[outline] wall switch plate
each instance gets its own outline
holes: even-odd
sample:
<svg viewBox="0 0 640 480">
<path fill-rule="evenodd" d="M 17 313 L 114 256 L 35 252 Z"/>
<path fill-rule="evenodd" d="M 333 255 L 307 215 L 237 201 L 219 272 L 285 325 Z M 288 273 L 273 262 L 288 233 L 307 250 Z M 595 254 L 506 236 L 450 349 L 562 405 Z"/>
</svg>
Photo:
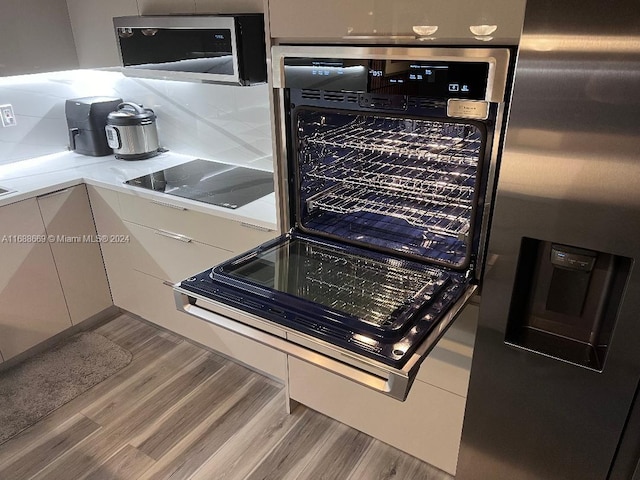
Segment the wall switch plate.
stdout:
<svg viewBox="0 0 640 480">
<path fill-rule="evenodd" d="M 0 105 L 0 115 L 3 127 L 17 126 L 16 118 L 13 109 L 12 105 L 8 104 Z"/>
</svg>

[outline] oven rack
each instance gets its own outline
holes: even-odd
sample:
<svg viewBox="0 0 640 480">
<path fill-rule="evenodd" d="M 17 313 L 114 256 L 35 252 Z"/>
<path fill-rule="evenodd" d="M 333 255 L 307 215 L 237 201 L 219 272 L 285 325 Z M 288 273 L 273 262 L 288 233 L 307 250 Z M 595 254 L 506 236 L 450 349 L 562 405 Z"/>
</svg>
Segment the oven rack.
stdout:
<svg viewBox="0 0 640 480">
<path fill-rule="evenodd" d="M 331 212 L 318 210 L 318 215 L 310 216 L 305 225 L 311 230 L 322 231 L 331 235 L 336 238 L 350 239 L 390 249 L 415 256 L 430 258 L 444 264 L 454 267 L 460 267 L 460 260 L 467 250 L 465 239 L 460 239 L 446 235 L 427 233 L 423 230 L 414 227 L 402 219 L 382 216 L 364 212 L 344 215 L 337 215 Z"/>
<path fill-rule="evenodd" d="M 304 152 L 308 159 L 306 163 L 312 166 L 307 175 L 314 178 L 356 185 L 373 189 L 381 188 L 390 191 L 395 195 L 405 195 L 411 198 L 418 196 L 423 199 L 428 199 L 430 204 L 442 206 L 452 204 L 471 205 L 475 186 L 476 167 L 470 165 L 461 167 L 440 169 L 431 164 L 423 162 L 419 163 L 409 159 L 386 155 L 375 152 L 364 153 L 349 151 L 345 154 L 336 150 L 320 152 L 319 157 L 324 158 L 324 162 L 313 164 L 313 158 L 319 155 L 315 152 Z"/>
<path fill-rule="evenodd" d="M 311 122 L 306 125 L 314 132 L 306 141 L 313 144 L 380 152 L 413 158 L 422 159 L 436 155 L 440 161 L 452 161 L 456 164 L 464 164 L 476 166 L 482 141 L 479 130 L 473 125 L 424 120 L 407 119 L 403 120 L 383 118 L 370 118 L 356 117 L 353 121 L 338 127 L 328 125 L 321 122 Z"/>
<path fill-rule="evenodd" d="M 308 253 L 311 262 L 304 278 L 299 282 L 306 299 L 327 305 L 327 299 L 331 299 L 330 307 L 356 317 L 364 322 L 384 330 L 396 329 L 403 320 L 392 315 L 404 306 L 413 305 L 417 302 L 424 304 L 429 301 L 436 292 L 440 290 L 449 277 L 445 272 L 436 269 L 414 270 L 397 265 L 387 264 L 361 258 L 345 258 L 339 255 L 314 249 Z"/>
<path fill-rule="evenodd" d="M 435 202 L 427 198 L 409 198 L 405 195 L 387 191 L 373 190 L 361 187 L 357 185 L 343 184 L 328 189 L 308 199 L 307 203 L 310 211 L 320 209 L 340 214 L 349 214 L 361 212 L 365 212 L 402 219 L 416 227 L 423 228 L 432 233 L 441 234 L 463 239 L 469 233 L 472 204 L 459 203 Z"/>
</svg>

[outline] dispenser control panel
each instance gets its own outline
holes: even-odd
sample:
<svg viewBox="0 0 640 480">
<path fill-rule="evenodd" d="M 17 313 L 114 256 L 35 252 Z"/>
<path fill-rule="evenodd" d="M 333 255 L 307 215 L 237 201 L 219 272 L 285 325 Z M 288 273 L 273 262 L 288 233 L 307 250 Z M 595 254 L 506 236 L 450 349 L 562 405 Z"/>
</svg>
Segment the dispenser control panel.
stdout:
<svg viewBox="0 0 640 480">
<path fill-rule="evenodd" d="M 596 259 L 596 253 L 585 250 L 580 250 L 573 248 L 565 247 L 561 245 L 553 245 L 551 252 L 551 263 L 556 266 L 563 268 L 588 272 L 592 270 Z"/>
</svg>

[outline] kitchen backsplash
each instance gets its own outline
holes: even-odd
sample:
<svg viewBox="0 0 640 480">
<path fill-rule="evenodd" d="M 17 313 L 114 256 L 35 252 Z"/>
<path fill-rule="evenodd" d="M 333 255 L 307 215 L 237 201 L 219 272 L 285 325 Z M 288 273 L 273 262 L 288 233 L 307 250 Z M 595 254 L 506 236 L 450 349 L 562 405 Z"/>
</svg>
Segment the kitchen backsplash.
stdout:
<svg viewBox="0 0 640 480">
<path fill-rule="evenodd" d="M 16 126 L 0 127 L 0 165 L 66 150 L 69 144 L 65 112 L 65 101 L 70 98 L 93 96 L 113 96 L 136 102 L 154 110 L 157 116 L 157 128 L 161 146 L 175 152 L 242 165 L 250 164 L 267 169 L 272 169 L 272 156 L 268 92 L 267 84 L 248 87 L 130 78 L 116 71 L 78 70 L 0 78 L 0 105 L 11 104 L 15 112 Z"/>
</svg>

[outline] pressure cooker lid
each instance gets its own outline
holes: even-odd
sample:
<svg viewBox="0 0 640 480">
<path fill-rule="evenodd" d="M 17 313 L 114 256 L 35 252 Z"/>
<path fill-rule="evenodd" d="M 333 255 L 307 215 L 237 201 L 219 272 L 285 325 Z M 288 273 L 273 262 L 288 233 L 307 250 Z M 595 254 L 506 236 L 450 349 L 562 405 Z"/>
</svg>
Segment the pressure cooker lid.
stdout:
<svg viewBox="0 0 640 480">
<path fill-rule="evenodd" d="M 131 102 L 124 102 L 118 105 L 117 109 L 108 115 L 108 122 L 110 125 L 123 126 L 147 125 L 153 123 L 156 118 L 155 114 L 152 110 L 141 106 Z"/>
</svg>

